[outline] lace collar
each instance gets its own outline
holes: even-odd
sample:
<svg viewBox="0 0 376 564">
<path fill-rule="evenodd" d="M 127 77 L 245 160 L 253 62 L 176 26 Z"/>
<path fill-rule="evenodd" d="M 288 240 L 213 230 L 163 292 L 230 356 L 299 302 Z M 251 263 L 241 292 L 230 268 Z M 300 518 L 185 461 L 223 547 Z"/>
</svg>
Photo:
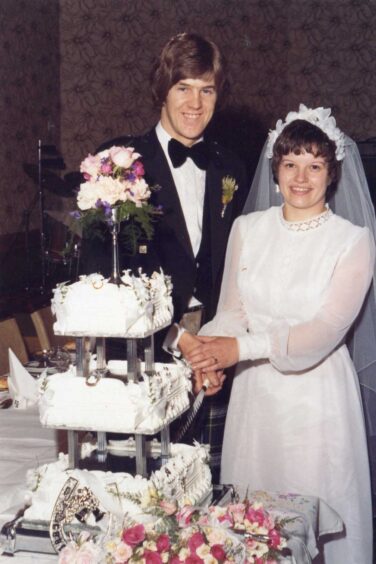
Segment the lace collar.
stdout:
<svg viewBox="0 0 376 564">
<path fill-rule="evenodd" d="M 332 210 L 328 206 L 326 203 L 326 209 L 320 214 L 309 219 L 301 221 L 288 221 L 284 219 L 283 214 L 283 206 L 280 207 L 280 219 L 283 226 L 287 229 L 291 231 L 300 232 L 310 231 L 315 229 L 319 227 L 328 221 L 333 214 Z"/>
</svg>

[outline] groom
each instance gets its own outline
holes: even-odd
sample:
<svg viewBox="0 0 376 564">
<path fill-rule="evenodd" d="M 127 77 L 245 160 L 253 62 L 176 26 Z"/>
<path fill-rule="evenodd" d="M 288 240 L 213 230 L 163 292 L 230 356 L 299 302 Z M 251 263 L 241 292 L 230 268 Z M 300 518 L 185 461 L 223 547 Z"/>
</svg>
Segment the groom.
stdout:
<svg viewBox="0 0 376 564">
<path fill-rule="evenodd" d="M 160 267 L 172 277 L 175 333 L 179 333 L 182 320 L 192 325 L 209 321 L 215 314 L 220 291 L 227 241 L 233 221 L 241 213 L 249 188 L 245 168 L 239 158 L 215 142 L 206 140 L 204 134 L 217 106 L 222 101 L 226 80 L 222 56 L 215 44 L 195 34 L 182 33 L 170 39 L 163 49 L 153 73 L 152 92 L 154 100 L 160 110 L 160 120 L 155 128 L 139 138 L 120 137 L 102 145 L 98 151 L 114 145 L 130 145 L 140 153 L 145 170 L 145 178 L 150 186 L 157 185 L 161 188 L 152 194 L 153 205 L 161 206 L 162 216 L 155 224 L 153 240 L 139 245 L 138 254 L 132 262 L 141 264 L 148 272 Z M 214 479 L 218 481 L 223 427 L 228 398 L 219 394 L 212 398 L 206 398 L 203 410 L 205 433 L 194 437 L 211 445 L 211 456 Z M 187 335 L 180 343 L 183 354 L 187 353 L 195 338 Z M 162 358 L 159 351 L 157 337 L 156 342 L 156 357 Z M 166 341 L 173 339 L 173 329 Z M 214 418 L 210 422 L 212 410 Z"/>
</svg>

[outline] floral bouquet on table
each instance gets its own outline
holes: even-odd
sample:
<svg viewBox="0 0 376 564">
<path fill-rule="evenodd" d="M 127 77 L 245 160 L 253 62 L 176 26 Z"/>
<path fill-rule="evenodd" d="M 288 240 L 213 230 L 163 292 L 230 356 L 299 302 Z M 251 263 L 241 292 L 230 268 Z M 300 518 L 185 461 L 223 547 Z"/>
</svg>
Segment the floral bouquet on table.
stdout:
<svg viewBox="0 0 376 564">
<path fill-rule="evenodd" d="M 153 234 L 153 217 L 160 213 L 159 209 L 150 204 L 149 199 L 153 188 L 149 187 L 144 178 L 144 166 L 138 159 L 142 156 L 131 147 L 115 146 L 100 152 L 95 155 L 88 155 L 82 162 L 79 168 L 85 180 L 80 186 L 77 198 L 77 204 L 80 211 L 74 212 L 74 216 L 79 219 L 84 229 L 94 222 L 105 222 L 111 227 L 115 222 L 119 224 L 126 219 L 126 223 L 121 230 L 121 234 L 128 249 L 134 253 L 138 239 L 143 235 L 150 241 Z"/>
<path fill-rule="evenodd" d="M 85 535 L 76 541 L 71 541 L 60 553 L 59 564 L 134 564 L 138 563 L 147 564 L 225 564 L 229 563 L 242 564 L 275 564 L 287 555 L 286 541 L 281 532 L 284 522 L 273 519 L 266 511 L 260 503 L 243 502 L 222 507 L 214 506 L 204 509 L 188 506 L 179 509 L 173 500 L 167 500 L 152 488 L 147 494 L 138 499 L 143 512 L 153 516 L 149 521 L 145 517 L 141 523 L 127 518 L 121 527 L 112 534 L 108 534 L 94 541 Z"/>
</svg>

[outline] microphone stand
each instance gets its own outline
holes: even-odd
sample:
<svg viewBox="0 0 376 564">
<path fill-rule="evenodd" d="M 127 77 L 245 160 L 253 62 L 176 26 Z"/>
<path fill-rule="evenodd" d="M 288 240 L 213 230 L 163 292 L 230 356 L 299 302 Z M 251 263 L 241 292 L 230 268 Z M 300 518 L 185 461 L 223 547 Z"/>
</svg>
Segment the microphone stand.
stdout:
<svg viewBox="0 0 376 564">
<path fill-rule="evenodd" d="M 45 293 L 46 285 L 46 232 L 45 215 L 44 192 L 43 182 L 42 175 L 42 142 L 39 138 L 38 143 L 38 184 L 39 200 L 40 222 L 41 229 L 40 236 L 41 267 L 41 285 L 40 290 L 43 295 Z"/>
<path fill-rule="evenodd" d="M 25 231 L 24 238 L 24 243 L 26 254 L 26 275 L 27 279 L 26 281 L 25 290 L 28 291 L 31 289 L 31 274 L 32 270 L 31 267 L 30 236 L 30 217 L 39 198 L 39 193 L 37 192 L 33 198 L 29 206 L 23 211 L 22 215 L 23 219 L 22 222 L 24 226 Z"/>
</svg>

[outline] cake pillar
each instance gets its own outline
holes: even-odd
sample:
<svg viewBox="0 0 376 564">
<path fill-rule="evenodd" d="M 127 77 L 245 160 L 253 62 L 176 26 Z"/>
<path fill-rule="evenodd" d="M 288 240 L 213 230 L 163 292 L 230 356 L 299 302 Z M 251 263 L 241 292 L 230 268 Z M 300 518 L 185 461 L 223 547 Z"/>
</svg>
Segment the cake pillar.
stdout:
<svg viewBox="0 0 376 564">
<path fill-rule="evenodd" d="M 80 377 L 87 377 L 89 373 L 89 355 L 90 357 L 89 343 L 85 337 L 77 337 L 76 340 L 76 375 Z"/>
<path fill-rule="evenodd" d="M 170 429 L 169 425 L 168 425 L 161 430 L 161 464 L 162 466 L 167 463 L 170 455 Z"/>
<path fill-rule="evenodd" d="M 105 338 L 99 336 L 96 340 L 97 367 L 98 374 L 99 372 L 102 378 L 105 376 L 106 366 L 106 351 Z M 98 462 L 102 463 L 106 461 L 107 455 L 107 440 L 105 432 L 97 432 L 97 454 Z"/>
<path fill-rule="evenodd" d="M 78 432 L 73 430 L 68 430 L 67 434 L 68 436 L 68 460 L 70 469 L 78 468 L 79 464 L 79 459 L 80 459 L 79 455 Z"/>
<path fill-rule="evenodd" d="M 137 353 L 137 339 L 127 339 L 127 367 L 128 379 L 131 381 L 138 382 L 138 369 L 137 362 L 138 364 Z"/>
<path fill-rule="evenodd" d="M 152 375 L 154 371 L 154 337 L 152 334 L 147 340 L 148 344 L 146 345 L 144 350 L 145 366 L 145 371 L 148 375 Z"/>
<path fill-rule="evenodd" d="M 144 477 L 147 477 L 146 453 L 146 439 L 145 435 L 135 434 L 136 448 L 136 473 Z"/>
</svg>

